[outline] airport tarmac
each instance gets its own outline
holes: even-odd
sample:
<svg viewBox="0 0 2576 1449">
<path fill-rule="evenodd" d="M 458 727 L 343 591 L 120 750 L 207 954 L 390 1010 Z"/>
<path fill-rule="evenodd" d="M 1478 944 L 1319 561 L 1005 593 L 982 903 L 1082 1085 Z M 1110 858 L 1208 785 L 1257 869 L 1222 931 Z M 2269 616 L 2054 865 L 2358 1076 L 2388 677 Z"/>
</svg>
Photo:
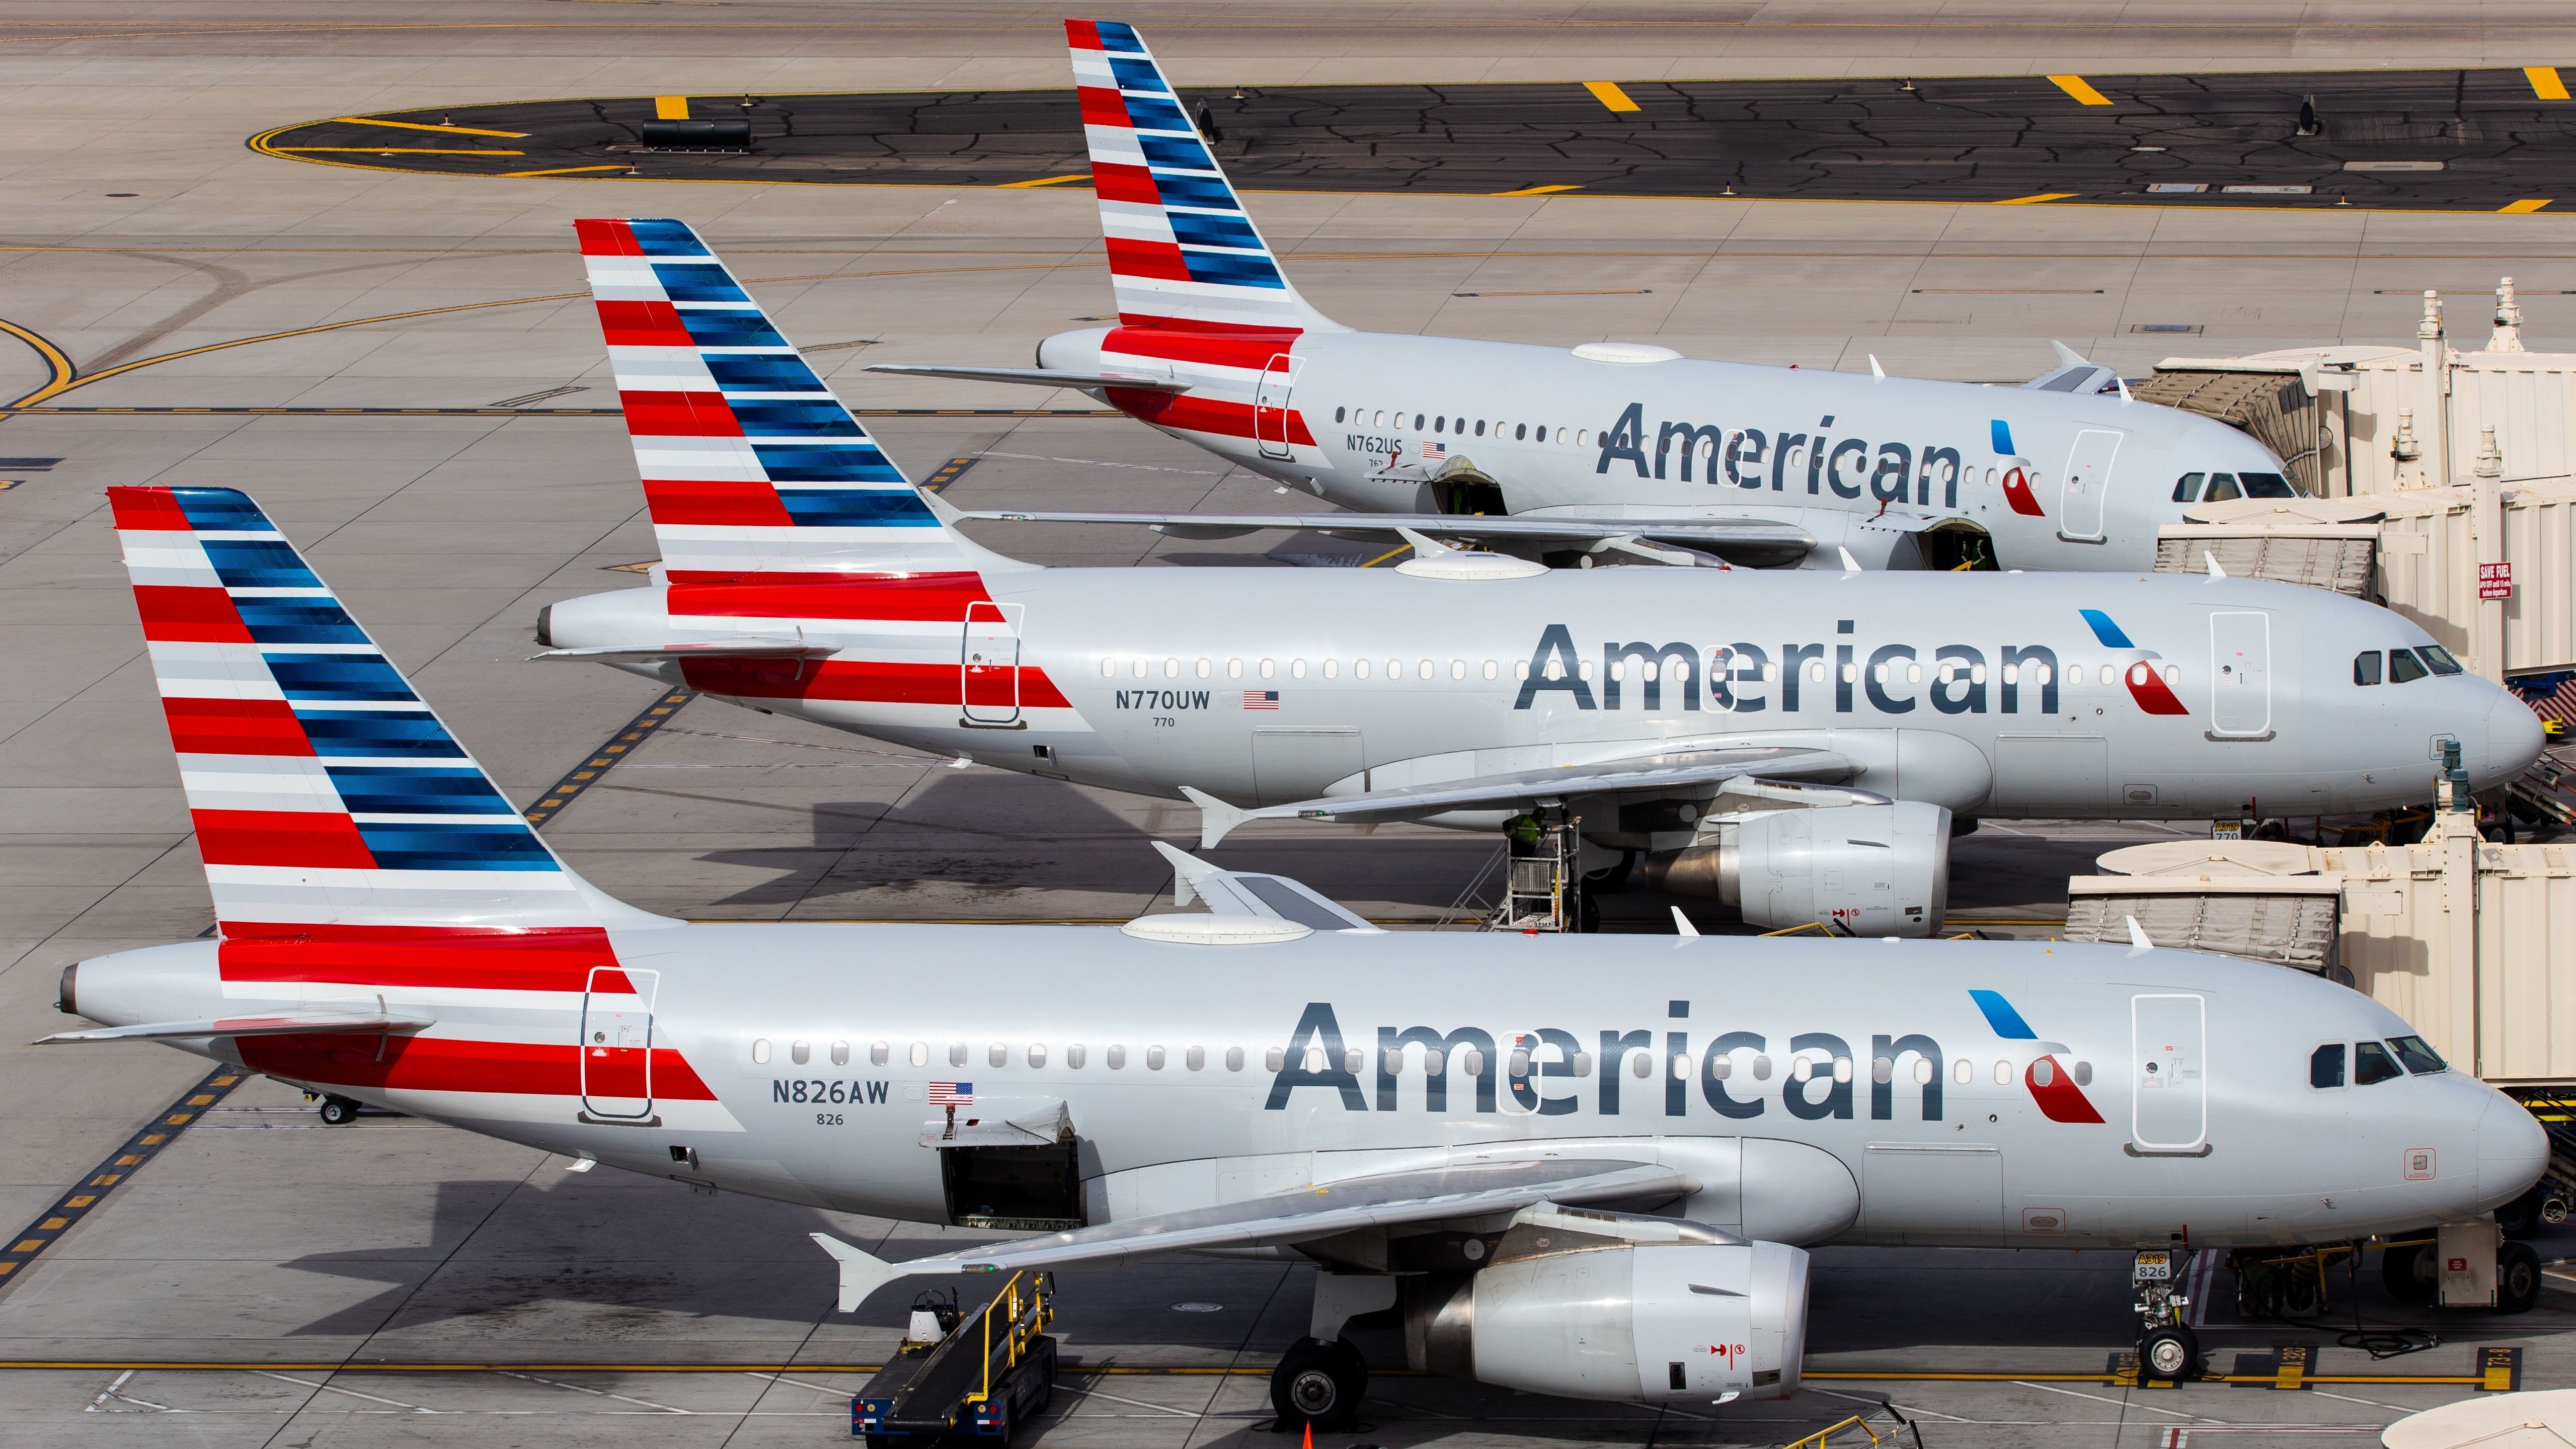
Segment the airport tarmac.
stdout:
<svg viewBox="0 0 2576 1449">
<path fill-rule="evenodd" d="M 0 1034 L 21 1044 L 56 1028 L 55 974 L 82 956 L 201 933 L 212 920 L 99 490 L 112 483 L 221 483 L 257 494 L 519 802 L 533 806 L 662 698 L 652 684 L 598 668 L 525 663 L 536 608 L 611 584 L 654 554 L 568 229 L 582 214 L 682 215 L 707 230 L 902 460 L 965 506 L 1263 508 L 1271 488 L 1068 394 L 870 376 L 870 361 L 1026 362 L 1030 342 L 1108 308 L 1092 202 L 1077 191 L 490 180 L 298 165 L 244 150 L 242 138 L 293 121 L 474 99 L 1063 84 L 1056 16 L 1015 7 L 587 6 L 472 0 L 430 20 L 354 0 L 281 1 L 206 18 L 120 3 L 23 10 L 0 28 L 0 84 L 15 146 L 0 159 L 0 398 L 27 404 L 0 422 Z M 205 1064 L 161 1048 L 0 1048 L 0 1227 L 39 1226 L 49 1245 L 0 1283 L 0 1365 L 0 1396 L 0 1443 L 89 1445 L 148 1433 L 230 1445 L 650 1437 L 674 1444 L 838 1438 L 853 1376 L 893 1341 L 895 1313 L 834 1316 L 816 1228 L 910 1253 L 957 1234 L 852 1220 L 603 1172 L 402 1118 L 324 1129 L 290 1090 L 252 1078 L 192 1108 Z M 1307 296 L 1352 324 L 1546 342 L 1636 337 L 1715 357 L 2011 382 L 2046 369 L 2054 336 L 2134 373 L 2170 352 L 2240 352 L 2328 339 L 2409 342 L 2422 288 L 2451 292 L 2461 339 L 2483 336 L 2480 299 L 2499 273 L 2520 278 L 2534 348 L 2576 344 L 2576 233 L 2560 218 L 2088 207 L 1263 194 L 1252 204 Z M 2442 1347 L 2373 1365 L 2329 1324 L 2239 1327 L 2212 1301 L 2215 1369 L 2286 1342 L 2322 1344 L 2318 1372 L 2438 1381 L 2139 1391 L 2104 1378 L 2131 1325 L 2118 1256 L 1828 1249 L 1819 1255 L 1811 1366 L 1830 1373 L 1796 1398 L 1686 1415 L 1578 1405 L 1381 1373 L 1368 1426 L 1320 1444 L 1781 1443 L 1891 1394 L 1936 1446 L 2362 1442 L 2398 1412 L 2463 1396 L 2478 1347 L 2522 1346 L 2529 1385 L 2576 1383 L 2566 1294 L 2522 1318 L 2444 1317 Z M 939 760 L 697 700 L 552 811 L 546 833 L 597 884 L 650 910 L 737 919 L 1126 919 L 1169 887 L 1149 840 L 1190 838 L 1193 811 Z M 2551 5 L 2483 5 L 2471 24 L 2387 6 L 2320 26 L 2302 5 L 2128 5 L 2108 19 L 2057 20 L 2054 6 L 1888 7 L 1865 28 L 1826 8 L 1722 6 L 1687 24 L 1648 6 L 1510 13 L 1313 3 L 1262 9 L 1154 4 L 1128 10 L 1192 83 L 1340 84 L 1660 78 L 2576 64 L 2576 29 Z M 1308 1269 L 1195 1262 L 1065 1276 L 1061 1332 L 1079 1365 L 1038 1443 L 1268 1444 L 1266 1367 L 1303 1329 Z M 1436 924 L 1492 854 L 1488 841 L 1422 830 L 1256 826 L 1216 858 L 1294 875 L 1372 917 Z M 2001 822 L 1957 843 L 1953 914 L 1995 930 L 2047 934 L 2067 873 L 2170 826 Z M 1210 545 L 1100 529 L 986 525 L 987 543 L 1042 562 L 1225 568 L 1349 560 L 1347 544 L 1270 535 Z M 181 1111 L 191 1117 L 67 1229 L 42 1230 L 50 1207 Z M 2362 1272 L 2359 1308 L 2370 1322 L 2434 1322 L 2391 1305 Z M 1660 901 L 1619 897 L 1612 924 L 1659 927 Z"/>
</svg>

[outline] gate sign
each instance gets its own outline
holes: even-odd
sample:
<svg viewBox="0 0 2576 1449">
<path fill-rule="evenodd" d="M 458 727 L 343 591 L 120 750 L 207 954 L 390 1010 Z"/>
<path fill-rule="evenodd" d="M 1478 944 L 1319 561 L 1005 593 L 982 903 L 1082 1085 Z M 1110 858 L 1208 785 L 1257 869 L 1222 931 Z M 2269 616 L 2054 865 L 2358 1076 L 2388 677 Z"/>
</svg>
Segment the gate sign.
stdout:
<svg viewBox="0 0 2576 1449">
<path fill-rule="evenodd" d="M 2512 565 L 2509 561 L 2478 564 L 2479 599 L 2484 600 L 2510 599 L 2513 591 Z"/>
</svg>

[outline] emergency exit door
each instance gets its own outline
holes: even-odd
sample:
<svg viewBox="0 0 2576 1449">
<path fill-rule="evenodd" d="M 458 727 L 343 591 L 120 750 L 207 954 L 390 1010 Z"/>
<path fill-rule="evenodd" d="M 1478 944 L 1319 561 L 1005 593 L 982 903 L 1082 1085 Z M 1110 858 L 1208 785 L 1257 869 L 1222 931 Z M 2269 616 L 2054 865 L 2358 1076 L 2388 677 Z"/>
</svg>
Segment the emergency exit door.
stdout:
<svg viewBox="0 0 2576 1449">
<path fill-rule="evenodd" d="M 2102 539 L 2105 531 L 2105 506 L 2117 450 L 2123 435 L 2115 431 L 2092 429 L 2079 431 L 2069 457 L 2061 492 L 2060 533 L 2069 539 Z"/>
<path fill-rule="evenodd" d="M 1271 357 L 1258 383 L 1255 402 L 1255 433 L 1261 456 L 1274 459 L 1290 459 L 1290 403 L 1297 361 L 1290 353 L 1279 353 Z"/>
<path fill-rule="evenodd" d="M 2133 997 L 2133 1142 L 2136 1149 L 2161 1153 L 2196 1153 L 2207 1141 L 2206 1027 L 2204 998 L 2196 994 L 2141 994 Z"/>
<path fill-rule="evenodd" d="M 2212 735 L 2263 738 L 2270 733 L 2270 707 L 2268 613 L 2256 611 L 2214 613 L 2211 617 L 2212 679 Z"/>
<path fill-rule="evenodd" d="M 579 1085 L 584 1113 L 596 1119 L 644 1121 L 653 1111 L 652 1068 L 653 1002 L 658 986 L 658 972 L 605 966 L 589 971 L 581 1016 Z"/>
<path fill-rule="evenodd" d="M 1020 716 L 1019 667 L 1021 643 L 1018 622 L 1023 605 L 978 601 L 968 605 L 961 651 L 963 717 L 970 723 L 1004 725 L 1016 722 Z"/>
</svg>

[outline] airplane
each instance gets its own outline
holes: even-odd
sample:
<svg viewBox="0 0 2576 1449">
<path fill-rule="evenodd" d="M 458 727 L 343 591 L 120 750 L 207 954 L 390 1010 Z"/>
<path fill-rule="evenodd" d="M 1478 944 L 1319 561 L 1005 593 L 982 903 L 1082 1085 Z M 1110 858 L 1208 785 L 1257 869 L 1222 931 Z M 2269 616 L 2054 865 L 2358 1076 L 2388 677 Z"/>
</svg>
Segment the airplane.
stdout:
<svg viewBox="0 0 2576 1449">
<path fill-rule="evenodd" d="M 225 488 L 127 486 L 108 491 L 217 917 L 215 937 L 117 952 L 64 968 L 58 1009 L 92 1023 L 45 1044 L 156 1041 L 352 1103 L 371 1104 L 598 1165 L 838 1212 L 1031 1233 L 895 1263 L 825 1233 L 843 1313 L 912 1275 L 1038 1271 L 1181 1251 L 1320 1264 L 1309 1328 L 1273 1374 L 1273 1403 L 1289 1423 L 1344 1423 L 1365 1394 L 1367 1366 L 1344 1332 L 1355 1317 L 1397 1309 L 1411 1367 L 1571 1399 L 1707 1403 L 1798 1388 L 1808 1316 L 1808 1248 L 1833 1243 L 2143 1250 L 2178 1268 L 2197 1252 L 2351 1242 L 2475 1217 L 2523 1193 L 2547 1163 L 2547 1138 L 2517 1103 L 2445 1063 L 2385 1006 L 2302 972 L 2152 945 L 1873 942 L 1384 932 L 1289 879 L 1223 871 L 1167 845 L 1182 905 L 1114 927 L 680 922 L 618 903 L 566 867 L 251 497 Z M 2179 1379 L 2198 1364 L 2170 1276 L 2141 1294 L 2147 1372 Z M 2498 1257 L 2508 1310 L 2537 1300 L 2538 1258 L 2515 1242 Z"/>
<path fill-rule="evenodd" d="M 1035 368 L 881 363 L 869 371 L 1076 389 L 1243 468 L 1353 511 L 1401 516 L 1008 512 L 968 515 L 1041 521 L 1146 523 L 1186 538 L 1292 527 L 1357 532 L 1399 524 L 1555 562 L 1839 566 L 1846 555 L 1871 568 L 1997 568 L 2137 572 L 2154 568 L 2158 525 L 2176 521 L 2207 480 L 2228 495 L 2296 497 L 2286 466 L 2260 442 L 2215 419 L 2132 400 L 2116 373 L 2058 346 L 2060 365 L 2015 389 L 1884 376 L 1764 366 L 1693 359 L 1655 344 L 1607 340 L 1562 347 L 1355 330 L 1326 317 L 1296 291 L 1134 26 L 1111 21 L 1065 21 L 1119 316 L 1117 326 L 1058 333 L 1037 344 Z"/>
<path fill-rule="evenodd" d="M 2539 755 L 2539 721 L 2511 692 L 2468 674 L 2412 622 L 2328 591 L 2217 576 L 1626 569 L 1571 571 L 1430 544 L 1396 569 L 1043 569 L 990 552 L 958 531 L 946 501 L 913 487 L 692 230 L 676 220 L 586 220 L 576 223 L 663 559 L 647 587 L 557 601 L 538 617 L 539 658 L 598 662 L 772 712 L 1025 773 L 1200 804 L 1205 849 L 1249 819 L 1404 820 L 1491 830 L 1537 810 L 1580 818 L 1585 872 L 1642 867 L 1650 884 L 1715 900 L 1763 927 L 1831 922 L 1866 935 L 1937 931 L 1954 817 L 2208 818 L 2255 803 L 2277 816 L 2366 811 L 2431 799 L 2445 738 L 2459 741 L 2476 790 L 2510 780 Z"/>
</svg>

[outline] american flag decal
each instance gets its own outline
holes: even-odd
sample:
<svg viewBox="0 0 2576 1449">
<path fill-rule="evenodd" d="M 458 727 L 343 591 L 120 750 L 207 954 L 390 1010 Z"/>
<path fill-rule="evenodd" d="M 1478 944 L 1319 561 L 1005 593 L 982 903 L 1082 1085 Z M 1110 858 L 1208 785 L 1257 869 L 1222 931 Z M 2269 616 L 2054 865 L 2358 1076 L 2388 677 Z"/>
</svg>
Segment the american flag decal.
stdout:
<svg viewBox="0 0 2576 1449">
<path fill-rule="evenodd" d="M 928 1104 L 935 1106 L 965 1106 L 974 1104 L 973 1083 L 958 1081 L 933 1081 L 928 1086 Z"/>
<path fill-rule="evenodd" d="M 1417 445 L 1418 458 L 1425 462 L 1445 461 L 1450 456 L 1444 444 L 1436 442 L 1422 442 Z"/>
<path fill-rule="evenodd" d="M 1276 711 L 1279 707 L 1279 695 L 1277 691 L 1246 690 L 1243 694 L 1242 708 L 1246 710 L 1259 710 Z"/>
</svg>

